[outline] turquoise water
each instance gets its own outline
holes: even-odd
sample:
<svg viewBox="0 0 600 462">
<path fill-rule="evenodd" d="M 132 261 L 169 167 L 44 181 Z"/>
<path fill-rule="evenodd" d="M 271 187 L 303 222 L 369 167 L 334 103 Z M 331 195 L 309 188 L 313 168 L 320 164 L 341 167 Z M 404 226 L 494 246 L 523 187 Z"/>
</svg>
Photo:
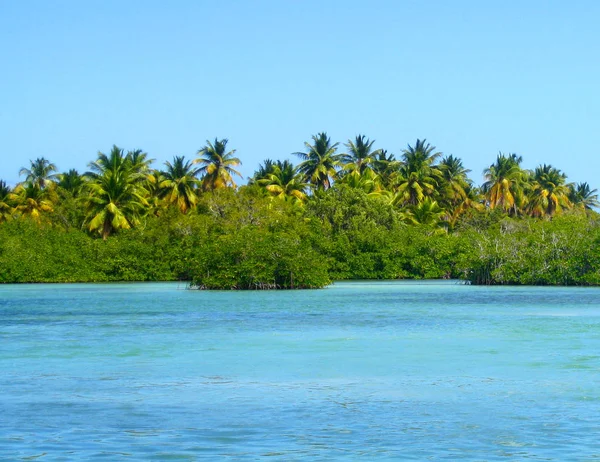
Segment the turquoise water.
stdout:
<svg viewBox="0 0 600 462">
<path fill-rule="evenodd" d="M 335 460 L 600 460 L 600 290 L 589 288 L 520 288 L 463 286 L 452 283 L 356 283 L 339 283 L 320 291 L 255 292 L 188 292 L 179 284 L 0 285 L 0 459 L 5 460 Z"/>
</svg>

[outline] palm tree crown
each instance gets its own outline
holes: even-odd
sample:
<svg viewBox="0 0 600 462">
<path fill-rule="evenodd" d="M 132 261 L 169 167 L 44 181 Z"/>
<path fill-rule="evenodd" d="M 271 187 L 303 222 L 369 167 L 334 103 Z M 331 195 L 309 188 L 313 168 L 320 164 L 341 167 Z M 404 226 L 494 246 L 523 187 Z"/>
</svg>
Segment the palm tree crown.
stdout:
<svg viewBox="0 0 600 462">
<path fill-rule="evenodd" d="M 140 173 L 148 173 L 150 169 L 150 166 L 154 159 L 149 159 L 147 154 L 141 149 L 135 149 L 137 150 L 128 151 L 126 157 L 131 163 L 132 169 Z"/>
<path fill-rule="evenodd" d="M 282 162 L 278 161 L 271 165 L 271 173 L 266 175 L 265 177 L 257 181 L 259 185 L 264 186 L 267 191 L 274 197 L 285 199 L 289 199 L 302 202 L 306 199 L 306 195 L 305 190 L 310 186 L 303 181 L 303 175 L 299 172 L 298 168 L 293 166 L 291 162 L 286 160 Z"/>
<path fill-rule="evenodd" d="M 185 156 L 174 156 L 173 163 L 165 162 L 166 170 L 162 172 L 162 180 L 159 186 L 162 195 L 169 204 L 177 205 L 180 211 L 185 214 L 196 206 L 198 199 L 196 191 L 200 183 L 196 177 L 200 168 L 193 168 L 193 162 L 185 160 Z"/>
<path fill-rule="evenodd" d="M 219 189 L 227 187 L 237 187 L 233 179 L 233 175 L 242 176 L 234 167 L 241 165 L 240 159 L 234 156 L 236 150 L 226 151 L 228 140 L 215 138 L 214 143 L 207 140 L 206 145 L 198 151 L 199 158 L 193 161 L 201 165 L 197 172 L 202 175 L 202 186 L 204 190 L 210 190 Z"/>
<path fill-rule="evenodd" d="M 124 155 L 123 150 L 114 145 L 109 155 L 99 152 L 97 160 L 89 164 L 91 170 L 84 175 L 89 179 L 85 185 L 88 191 L 86 223 L 90 231 L 98 231 L 104 240 L 115 230 L 128 229 L 138 223 L 148 204 L 145 198 L 147 191 L 143 185 L 147 177 L 141 170 L 138 163 L 134 164 L 130 155 Z"/>
<path fill-rule="evenodd" d="M 4 180 L 0 180 L 0 200 L 2 200 L 6 198 L 11 191 L 11 189 Z"/>
<path fill-rule="evenodd" d="M 43 189 L 50 183 L 59 177 L 57 173 L 57 166 L 43 157 L 42 157 L 30 162 L 30 169 L 24 167 L 19 171 L 19 175 L 25 175 L 26 179 L 25 182 L 32 184 L 42 189 Z"/>
<path fill-rule="evenodd" d="M 488 168 L 484 170 L 484 176 L 486 180 L 482 186 L 482 189 L 486 196 L 487 201 L 491 209 L 499 207 L 516 215 L 519 206 L 523 204 L 523 186 L 526 175 L 520 166 L 522 161 L 522 157 L 515 154 L 506 155 L 499 153 L 495 163 Z"/>
<path fill-rule="evenodd" d="M 570 207 L 569 195 L 570 187 L 566 183 L 566 175 L 559 170 L 549 165 L 544 164 L 536 168 L 532 177 L 530 200 L 528 205 L 530 213 L 534 216 L 553 216 L 556 212 L 560 212 L 563 207 Z"/>
<path fill-rule="evenodd" d="M 53 205 L 56 199 L 56 196 L 54 188 L 41 189 L 36 183 L 28 182 L 18 184 L 8 198 L 11 202 L 15 204 L 14 210 L 19 214 L 25 216 L 30 217 L 36 221 L 41 221 L 43 213 L 53 211 Z"/>
<path fill-rule="evenodd" d="M 358 171 L 361 175 L 366 169 L 371 167 L 375 162 L 380 151 L 381 150 L 372 150 L 372 147 L 375 141 L 371 141 L 364 135 L 357 135 L 354 141 L 350 140 L 344 145 L 348 148 L 348 152 L 340 155 L 340 161 L 344 164 L 343 169 L 346 172 Z"/>
<path fill-rule="evenodd" d="M 273 173 L 276 162 L 271 159 L 265 159 L 259 166 L 257 170 L 256 170 L 251 178 L 249 178 L 249 184 L 257 184 L 259 180 L 262 180 L 267 178 Z"/>
<path fill-rule="evenodd" d="M 0 223 L 9 219 L 12 213 L 12 208 L 10 205 L 10 201 L 9 196 L 11 193 L 11 189 L 4 180 L 0 180 Z"/>
<path fill-rule="evenodd" d="M 441 178 L 441 173 L 438 167 L 433 163 L 441 156 L 441 152 L 435 152 L 435 146 L 431 146 L 425 139 L 421 140 L 417 139 L 414 147 L 409 145 L 403 152 L 401 159 L 401 163 L 397 173 L 397 180 L 396 203 L 401 203 L 405 205 L 415 205 L 423 201 L 425 197 L 432 197 L 435 193 L 439 182 Z"/>
<path fill-rule="evenodd" d="M 465 168 L 463 165 L 462 160 L 452 155 L 450 155 L 443 158 L 439 164 L 439 168 L 441 172 L 442 179 L 441 183 L 442 189 L 442 195 L 447 202 L 454 203 L 458 202 L 466 196 L 466 189 L 470 187 L 472 183 L 468 176 L 470 170 Z"/>
<path fill-rule="evenodd" d="M 569 199 L 573 206 L 587 210 L 600 207 L 600 203 L 598 199 L 597 189 L 592 189 L 586 181 L 582 183 L 578 183 L 570 186 Z"/>
<path fill-rule="evenodd" d="M 380 182 L 383 186 L 391 189 L 393 181 L 401 164 L 392 153 L 388 154 L 388 151 L 380 148 L 372 165 L 372 168 L 379 177 Z"/>
<path fill-rule="evenodd" d="M 403 221 L 409 224 L 417 225 L 421 225 L 434 228 L 441 228 L 445 227 L 445 223 L 443 219 L 445 214 L 445 210 L 441 208 L 437 202 L 429 197 L 425 197 L 420 203 L 408 206 L 402 213 Z"/>
<path fill-rule="evenodd" d="M 339 165 L 339 157 L 336 153 L 337 147 L 339 143 L 332 144 L 330 139 L 324 131 L 312 137 L 314 144 L 304 143 L 308 152 L 298 152 L 292 153 L 303 159 L 298 167 L 298 171 L 304 175 L 304 181 L 311 184 L 317 189 L 326 190 L 331 186 L 331 178 L 334 176 Z"/>
<path fill-rule="evenodd" d="M 70 169 L 69 171 L 61 174 L 58 184 L 59 187 L 69 192 L 74 196 L 78 196 L 77 195 L 84 182 L 83 178 L 76 169 Z"/>
</svg>

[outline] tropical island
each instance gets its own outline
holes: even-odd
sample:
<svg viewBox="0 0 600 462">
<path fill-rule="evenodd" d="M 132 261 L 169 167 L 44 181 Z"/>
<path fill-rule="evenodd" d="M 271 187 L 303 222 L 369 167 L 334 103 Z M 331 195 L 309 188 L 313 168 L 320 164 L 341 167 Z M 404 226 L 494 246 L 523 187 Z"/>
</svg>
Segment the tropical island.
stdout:
<svg viewBox="0 0 600 462">
<path fill-rule="evenodd" d="M 454 278 L 475 284 L 600 285 L 600 219 L 594 208 L 599 206 L 597 191 L 586 183 L 572 184 L 561 170 L 545 163 L 532 170 L 523 169 L 520 155 L 499 153 L 484 173 L 485 183 L 476 186 L 459 157 L 443 154 L 425 140 L 418 139 L 397 156 L 375 146 L 375 142 L 361 134 L 343 144 L 332 142 L 324 131 L 312 137 L 303 151 L 294 153 L 300 163 L 265 159 L 245 185 L 236 186 L 240 161 L 225 139 L 208 140 L 193 159 L 178 155 L 158 169 L 152 167 L 152 159 L 142 150 L 125 151 L 115 145 L 108 154 L 100 152 L 84 174 L 73 169 L 60 173 L 55 164 L 41 156 L 19 171 L 25 180 L 12 188 L 0 179 L 0 283 L 132 281 L 189 281 L 191 287 L 206 289 L 282 289 L 323 287 L 335 280 L 362 279 L 423 279 Z"/>
</svg>

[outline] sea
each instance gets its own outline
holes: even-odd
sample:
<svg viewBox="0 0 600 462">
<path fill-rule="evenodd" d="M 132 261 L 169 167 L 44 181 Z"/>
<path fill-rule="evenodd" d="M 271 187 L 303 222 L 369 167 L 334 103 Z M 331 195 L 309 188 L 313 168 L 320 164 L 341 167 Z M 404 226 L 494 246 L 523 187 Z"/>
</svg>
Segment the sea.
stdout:
<svg viewBox="0 0 600 462">
<path fill-rule="evenodd" d="M 503 461 L 521 460 L 572 461 L 600 460 L 600 288 L 466 286 L 456 281 L 357 281 L 336 283 L 322 290 L 282 291 L 189 291 L 184 283 L 67 284 L 0 285 L 0 460 L 57 461 L 85 460 L 168 461 L 224 460 L 229 461 L 434 460 Z"/>
</svg>

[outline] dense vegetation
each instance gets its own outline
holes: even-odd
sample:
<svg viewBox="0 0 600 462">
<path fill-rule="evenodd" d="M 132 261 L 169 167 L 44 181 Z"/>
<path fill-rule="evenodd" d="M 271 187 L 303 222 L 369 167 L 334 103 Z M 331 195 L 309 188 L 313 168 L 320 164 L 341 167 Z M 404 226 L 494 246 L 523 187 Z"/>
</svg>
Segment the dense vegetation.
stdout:
<svg viewBox="0 0 600 462">
<path fill-rule="evenodd" d="M 321 132 L 297 154 L 301 163 L 265 160 L 245 186 L 237 187 L 234 182 L 240 160 L 227 147 L 227 139 L 208 142 L 191 161 L 178 155 L 161 170 L 151 169 L 152 161 L 143 150 L 125 152 L 115 146 L 108 154 L 100 153 L 83 175 L 73 169 L 59 174 L 56 166 L 44 158 L 38 158 L 20 172 L 25 180 L 12 189 L 0 180 L 0 282 L 34 282 L 184 280 L 199 288 L 219 289 L 318 288 L 338 279 L 460 278 L 478 284 L 600 284 L 600 222 L 593 208 L 599 206 L 596 193 L 587 183 L 574 185 L 558 168 L 543 164 L 533 171 L 521 169 L 521 156 L 500 154 L 484 173 L 486 182 L 479 187 L 473 183 L 459 158 L 441 155 L 423 139 L 406 148 L 398 158 L 384 150 L 373 148 L 374 142 L 361 135 L 340 147 Z"/>
</svg>

